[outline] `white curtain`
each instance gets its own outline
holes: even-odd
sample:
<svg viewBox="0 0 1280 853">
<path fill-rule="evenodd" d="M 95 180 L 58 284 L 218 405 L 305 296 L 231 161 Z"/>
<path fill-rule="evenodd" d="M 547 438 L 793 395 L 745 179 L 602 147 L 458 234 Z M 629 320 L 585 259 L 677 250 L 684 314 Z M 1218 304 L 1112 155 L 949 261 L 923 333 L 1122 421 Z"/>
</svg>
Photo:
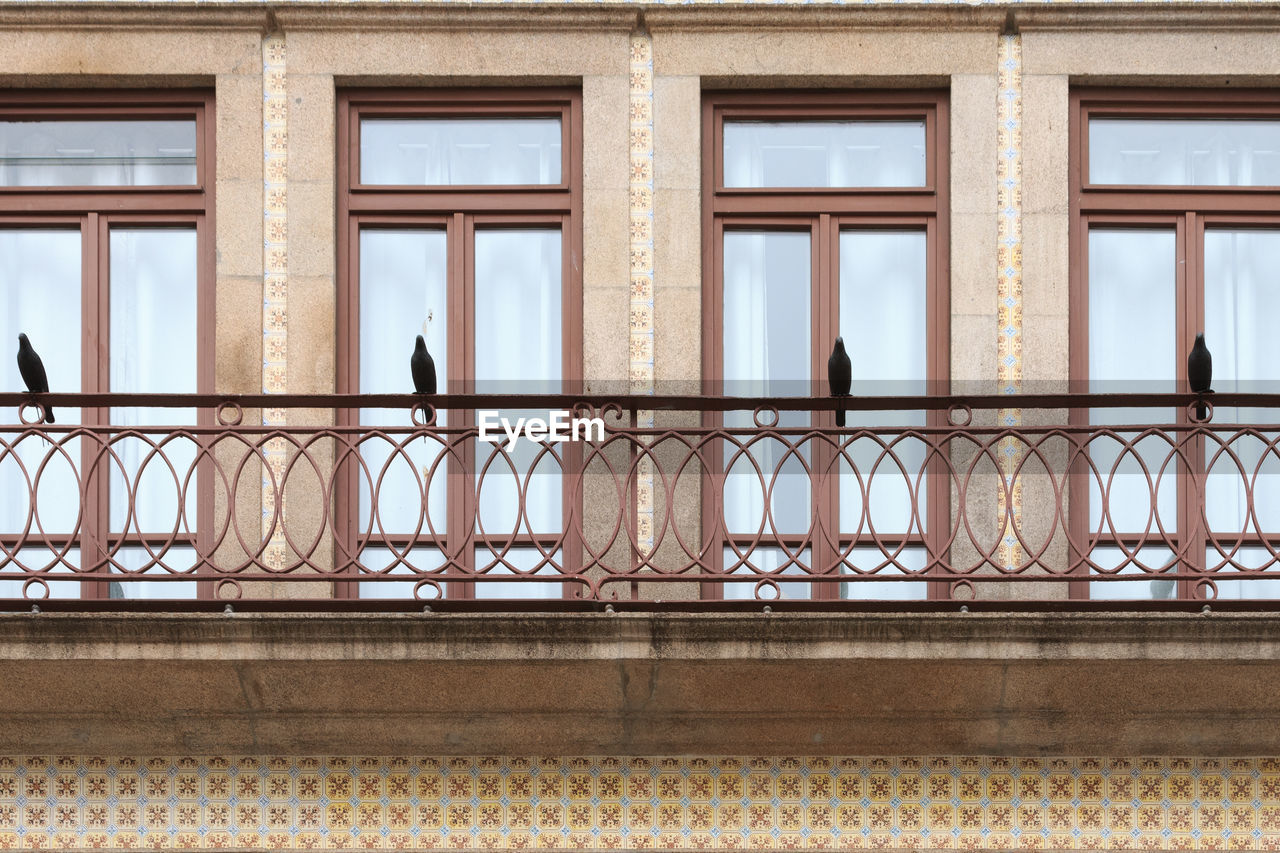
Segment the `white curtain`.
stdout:
<svg viewBox="0 0 1280 853">
<path fill-rule="evenodd" d="M 5 311 L 0 312 L 0 345 L 4 346 L 7 386 L 14 391 L 26 389 L 16 367 L 17 334 L 25 332 L 41 357 L 52 391 L 81 391 L 81 237 L 78 230 L 0 229 L 0 295 Z M 40 478 L 36 500 L 41 530 L 47 534 L 73 534 L 79 503 L 76 476 L 80 466 L 80 440 L 51 443 L 37 437 L 26 437 L 16 445 L 16 454 L 0 451 L 0 532 L 17 533 L 25 527 L 30 508 L 31 484 L 42 461 L 49 460 Z M 68 571 L 79 564 L 79 549 L 73 549 L 58 562 L 57 551 L 30 545 L 16 556 L 25 567 Z M 52 597 L 79 597 L 79 583 L 50 583 Z M 0 580 L 0 597 L 21 597 L 21 581 Z M 76 424 L 82 419 L 79 409 L 56 409 L 58 424 Z M 4 423 L 19 424 L 18 409 L 10 408 L 3 411 Z M 0 555 L 0 577 L 19 572 Z M 17 442 L 18 432 L 2 434 L 6 443 Z M 41 534 L 33 521 L 32 535 Z"/>
<path fill-rule="evenodd" d="M 0 121 L 0 186 L 131 186 L 192 185 L 196 183 L 196 122 L 192 119 L 150 121 Z"/>
<path fill-rule="evenodd" d="M 1094 184 L 1149 185 L 1267 186 L 1280 184 L 1280 122 L 1259 120 L 1194 119 L 1124 119 L 1096 118 L 1089 122 L 1089 181 Z"/>
<path fill-rule="evenodd" d="M 134 229 L 115 228 L 110 231 L 110 345 L 109 380 L 112 393 L 195 393 L 198 389 L 197 343 L 200 332 L 197 321 L 197 240 L 194 228 Z M 120 462 L 110 461 L 110 521 L 113 540 L 125 532 L 146 534 L 195 533 L 197 505 L 196 445 L 188 439 L 171 440 L 154 450 L 166 433 L 154 432 L 143 438 L 129 437 L 112 441 Z M 196 424 L 196 409 L 158 409 L 129 407 L 111 409 L 111 424 L 128 427 Z M 125 584 L 112 591 L 128 596 L 195 597 L 195 584 Z M 191 558 L 176 548 L 149 558 L 143 550 L 116 559 L 128 568 L 139 569 L 156 558 L 173 569 L 189 567 Z M 133 489 L 134 516 L 129 517 L 129 488 Z"/>
<path fill-rule="evenodd" d="M 558 118 L 504 118 L 500 119 L 368 119 L 361 121 L 361 182 L 367 185 L 471 186 L 480 185 L 552 185 L 561 183 L 561 126 Z"/>
<path fill-rule="evenodd" d="M 926 150 L 924 121 L 804 121 L 796 122 L 728 121 L 724 122 L 724 183 L 726 187 L 891 187 L 924 186 L 926 182 Z"/>
<path fill-rule="evenodd" d="M 731 231 L 724 234 L 724 297 L 723 370 L 725 394 L 737 396 L 806 396 L 813 393 L 810 377 L 811 330 L 810 313 L 810 235 L 806 232 L 766 231 Z M 725 448 L 724 518 L 729 532 L 750 533 L 762 527 L 764 535 L 805 532 L 810 528 L 812 484 L 801 461 L 778 440 L 758 440 L 734 462 L 737 447 Z M 750 430 L 754 424 L 751 412 L 725 413 L 725 426 Z M 778 425 L 786 427 L 805 427 L 811 422 L 807 413 L 782 413 Z M 766 517 L 765 501 L 769 488 L 771 519 Z"/>
<path fill-rule="evenodd" d="M 847 230 L 840 232 L 839 330 L 852 363 L 853 395 L 902 395 L 927 393 L 927 240 L 924 231 Z M 847 535 L 870 533 L 869 521 L 878 534 L 923 534 L 923 518 L 912 518 L 913 503 L 917 503 L 922 516 L 927 505 L 923 473 L 927 454 L 925 444 L 917 439 L 879 436 L 886 443 L 894 441 L 888 450 L 874 438 L 859 438 L 840 461 L 840 532 Z M 926 415 L 921 411 L 849 413 L 848 426 L 925 426 Z M 911 585 L 882 584 L 881 594 Z M 870 508 L 869 517 L 863 517 L 865 507 Z"/>
<path fill-rule="evenodd" d="M 1280 307 L 1280 290 L 1275 283 L 1275 272 L 1280 269 L 1280 231 L 1208 229 L 1205 234 L 1205 339 L 1213 356 L 1214 388 L 1219 391 L 1274 391 L 1280 376 L 1280 340 L 1270 322 Z M 1239 455 L 1243 470 L 1223 454 L 1207 472 L 1206 508 L 1211 529 L 1217 533 L 1274 532 L 1280 529 L 1280 459 L 1266 451 L 1266 440 L 1275 440 L 1275 434 L 1233 442 L 1230 448 Z M 1213 416 L 1216 423 L 1276 423 L 1278 410 L 1217 407 Z M 1230 558 L 1247 564 L 1247 554 L 1230 553 L 1210 553 L 1208 563 L 1212 567 Z M 1248 516 L 1246 484 L 1252 482 L 1257 525 Z M 1207 448 L 1207 463 L 1221 446 L 1211 442 Z M 1224 441 L 1230 436 L 1224 432 L 1219 434 Z"/>
<path fill-rule="evenodd" d="M 562 247 L 559 229 L 477 229 L 475 237 L 475 377 L 477 391 L 506 394 L 557 393 L 562 389 Z M 544 445 L 521 438 L 509 453 L 510 463 L 501 455 L 507 446 L 477 442 L 478 520 L 486 535 L 557 532 L 563 525 L 561 464 L 549 452 L 534 464 Z M 546 410 L 501 410 L 500 415 L 514 424 L 519 418 L 547 418 Z M 527 521 L 519 515 L 519 486 L 524 486 Z M 549 445 L 556 454 L 564 453 L 564 444 Z M 492 464 L 482 473 L 483 465 L 492 458 Z"/>
<path fill-rule="evenodd" d="M 1176 335 L 1176 235 L 1172 229 L 1092 229 L 1089 234 L 1089 371 L 1091 392 L 1167 392 L 1174 391 L 1178 354 Z M 1144 533 L 1158 540 L 1160 529 L 1177 532 L 1177 459 L 1168 442 L 1152 436 L 1137 444 L 1138 459 L 1131 453 L 1122 456 L 1117 439 L 1094 440 L 1087 449 L 1099 474 L 1089 476 L 1089 530 L 1103 535 Z M 1164 570 L 1172 564 L 1169 549 L 1153 545 L 1131 552 L 1109 546 L 1092 549 L 1089 556 L 1101 569 L 1130 574 Z M 1144 582 L 1091 582 L 1090 596 L 1098 599 L 1167 598 L 1174 594 L 1171 581 L 1153 580 Z M 1177 413 L 1171 409 L 1095 409 L 1089 413 L 1093 425 L 1173 421 Z M 1144 475 L 1138 458 L 1146 465 L 1151 479 Z M 1156 496 L 1156 516 L 1152 512 L 1153 488 Z M 1136 433 L 1121 433 L 1122 438 L 1131 439 Z"/>
<path fill-rule="evenodd" d="M 409 362 L 417 335 L 422 335 L 435 365 L 439 392 L 449 391 L 450 370 L 447 289 L 447 236 L 442 229 L 363 229 L 360 235 L 360 329 L 359 390 L 364 393 L 408 393 L 414 389 Z M 359 530 L 377 534 L 414 534 L 443 537 L 447 530 L 447 460 L 443 443 L 427 438 L 406 442 L 402 435 L 366 440 L 359 448 L 365 468 L 359 471 Z M 411 411 L 402 409 L 361 409 L 361 423 L 373 426 L 411 426 Z M 414 549 L 410 561 L 417 569 L 434 569 L 438 563 L 434 548 Z M 383 584 L 365 584 L 371 594 L 391 588 Z M 442 426 L 447 425 L 447 413 L 438 410 L 435 421 Z M 379 562 L 375 555 L 361 556 L 371 564 Z M 377 496 L 375 517 L 374 488 Z"/>
</svg>

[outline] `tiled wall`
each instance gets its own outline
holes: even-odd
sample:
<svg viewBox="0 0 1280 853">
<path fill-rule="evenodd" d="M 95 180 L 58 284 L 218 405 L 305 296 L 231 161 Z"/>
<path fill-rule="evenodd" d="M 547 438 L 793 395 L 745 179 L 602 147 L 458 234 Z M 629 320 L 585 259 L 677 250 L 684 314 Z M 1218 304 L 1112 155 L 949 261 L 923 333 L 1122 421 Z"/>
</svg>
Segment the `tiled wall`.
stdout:
<svg viewBox="0 0 1280 853">
<path fill-rule="evenodd" d="M 610 849 L 675 848 L 864 849 L 1280 849 L 1280 758 L 1202 759 L 1187 758 L 1031 759 L 960 757 L 621 757 L 144 757 L 29 756 L 0 758 L 0 848 L 84 847 L 193 848 L 561 848 Z"/>
</svg>

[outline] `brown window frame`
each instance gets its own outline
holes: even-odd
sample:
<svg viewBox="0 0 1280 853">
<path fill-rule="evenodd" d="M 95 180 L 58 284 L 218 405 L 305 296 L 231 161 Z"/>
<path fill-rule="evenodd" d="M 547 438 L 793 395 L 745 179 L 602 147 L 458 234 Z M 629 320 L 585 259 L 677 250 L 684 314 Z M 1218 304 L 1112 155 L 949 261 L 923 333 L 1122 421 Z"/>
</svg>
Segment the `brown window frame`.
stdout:
<svg viewBox="0 0 1280 853">
<path fill-rule="evenodd" d="M 1092 224 L 1176 231 L 1176 388 L 1187 391 L 1186 356 L 1204 322 L 1204 237 L 1207 226 L 1280 228 L 1280 186 L 1133 185 L 1093 184 L 1088 181 L 1088 130 L 1090 118 L 1165 118 L 1280 119 L 1280 91 L 1259 89 L 1078 88 L 1071 90 L 1068 135 L 1070 162 L 1068 174 L 1070 203 L 1069 268 L 1069 387 L 1082 393 L 1090 388 L 1089 359 L 1088 233 Z M 1183 468 L 1177 472 L 1177 533 L 1171 535 L 1176 556 L 1188 541 L 1208 542 L 1198 511 L 1187 498 L 1193 487 L 1191 475 Z M 1071 474 L 1074 498 L 1069 517 L 1072 543 L 1089 542 L 1088 473 L 1078 464 Z M 1129 548 L 1138 544 L 1141 533 L 1100 536 L 1094 547 L 1125 543 Z M 1204 442 L 1191 443 L 1187 467 L 1200 472 L 1205 465 Z M 1177 600 L 1195 599 L 1197 580 L 1178 579 Z M 1086 556 L 1072 546 L 1070 561 L 1082 577 L 1090 576 Z M 1068 583 L 1071 598 L 1089 599 L 1089 579 Z M 1218 539 L 1245 545 L 1262 543 L 1264 535 L 1225 536 Z M 1203 568 L 1203 547 L 1190 549 L 1190 569 Z M 1088 412 L 1076 409 L 1069 414 L 1073 426 L 1088 425 Z M 1177 424 L 1190 427 L 1189 412 L 1178 411 Z"/>
<path fill-rule="evenodd" d="M 569 394 L 581 389 L 583 374 L 582 252 L 582 98 L 580 89 L 559 87 L 530 88 L 350 88 L 337 92 L 337 224 L 338 243 L 337 392 L 359 393 L 359 234 L 362 227 L 436 227 L 446 232 L 448 260 L 449 365 L 461 367 L 461 377 L 441 377 L 440 392 L 467 393 L 475 391 L 474 239 L 477 226 L 559 225 L 562 236 L 562 390 Z M 562 121 L 561 183 L 557 185 L 409 186 L 360 184 L 359 137 L 361 118 L 423 118 L 556 117 Z M 338 574 L 355 575 L 358 550 L 387 544 L 402 548 L 417 543 L 440 547 L 447 559 L 453 553 L 464 573 L 475 572 L 475 544 L 493 542 L 498 553 L 505 547 L 535 546 L 549 551 L 562 550 L 564 574 L 575 574 L 581 569 L 581 551 L 573 529 L 580 512 L 573 472 L 581 466 L 581 450 L 572 443 L 564 445 L 563 526 L 558 533 L 480 536 L 475 530 L 474 446 L 469 442 L 460 454 L 449 458 L 446 531 L 443 544 L 427 535 L 361 537 L 358 517 L 358 473 L 350 464 L 342 470 L 343 483 L 336 500 Z M 474 599 L 476 584 L 457 580 L 446 585 L 450 599 Z M 336 581 L 335 597 L 358 598 L 359 579 Z M 452 426 L 475 426 L 474 412 L 453 412 Z M 340 411 L 339 425 L 357 425 L 358 411 Z M 563 584 L 563 594 L 571 596 L 577 585 Z M 409 381 L 407 361 L 412 342 L 407 342 L 405 382 Z"/>
<path fill-rule="evenodd" d="M 950 386 L 949 201 L 949 98 L 946 90 L 789 90 L 704 92 L 702 106 L 702 195 L 703 341 L 702 369 L 710 394 L 723 394 L 723 239 L 725 230 L 761 228 L 801 231 L 811 234 L 811 374 L 816 393 L 826 394 L 826 362 L 838 328 L 838 247 L 840 230 L 851 225 L 885 229 L 922 228 L 926 234 L 927 276 L 926 283 L 927 387 L 930 393 L 947 393 Z M 726 188 L 723 179 L 723 126 L 726 119 L 769 120 L 925 120 L 926 168 L 924 187 L 784 188 Z M 926 463 L 930 499 L 923 519 L 924 535 L 881 536 L 881 545 L 923 545 L 929 557 L 924 575 L 930 599 L 950 597 L 950 583 L 929 578 L 941 574 L 949 512 L 947 477 L 938 459 Z M 809 546 L 813 567 L 834 565 L 838 554 L 815 533 L 838 524 L 838 477 L 826 477 L 826 484 L 815 484 L 815 514 L 809 535 L 762 537 L 760 545 L 780 544 L 795 552 Z M 723 572 L 723 548 L 730 540 L 753 541 L 754 535 L 727 535 L 707 508 L 714 506 L 714 485 L 708 476 L 702 484 L 702 531 L 711 572 Z M 838 574 L 829 581 L 811 582 L 812 599 L 835 599 L 841 594 Z M 829 448 L 815 445 L 814 471 L 823 471 L 831 462 Z M 834 413 L 813 414 L 813 429 L 835 430 Z M 720 583 L 702 583 L 703 598 L 723 596 Z M 721 426 L 724 419 L 717 413 L 704 414 L 704 427 Z M 926 422 L 929 427 L 946 425 L 941 413 L 931 411 Z M 842 550 L 858 543 L 842 534 L 837 540 Z M 779 582 L 804 581 L 801 577 L 778 575 Z M 872 542 L 865 534 L 856 541 Z"/>
<path fill-rule="evenodd" d="M 113 224 L 160 228 L 193 225 L 197 242 L 197 393 L 212 393 L 215 382 L 215 292 L 216 260 L 214 208 L 216 120 L 214 91 L 206 89 L 105 90 L 16 90 L 0 94 L 0 120 L 69 120 L 194 119 L 196 126 L 196 180 L 192 185 L 0 187 L 0 229 L 55 228 L 79 231 L 82 243 L 81 306 L 81 393 L 108 393 L 110 361 L 98 355 L 110 353 L 109 274 L 109 232 Z M 213 483 L 207 463 L 197 462 L 197 526 L 194 534 L 138 534 L 134 531 L 118 537 L 110 528 L 108 478 L 96 474 L 88 479 L 79 538 L 49 534 L 42 539 L 57 548 L 79 547 L 82 568 L 93 554 L 105 559 L 108 543 L 117 548 L 149 545 L 191 546 L 198 555 L 210 553 L 213 533 Z M 110 424 L 110 407 L 84 407 L 83 425 L 100 427 Z M 101 599 L 110 596 L 107 583 L 81 583 L 81 599 Z M 214 598 L 213 582 L 197 580 L 197 598 Z M 197 425 L 212 426 L 212 413 L 199 411 Z M 198 558 L 193 573 L 207 572 L 210 564 Z M 108 574 L 108 565 L 87 574 Z"/>
</svg>

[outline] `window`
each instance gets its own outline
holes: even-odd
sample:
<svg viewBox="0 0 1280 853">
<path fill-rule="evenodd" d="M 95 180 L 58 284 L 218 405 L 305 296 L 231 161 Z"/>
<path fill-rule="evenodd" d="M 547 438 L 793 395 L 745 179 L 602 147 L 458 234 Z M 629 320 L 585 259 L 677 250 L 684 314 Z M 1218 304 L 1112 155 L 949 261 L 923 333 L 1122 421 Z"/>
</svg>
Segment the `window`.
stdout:
<svg viewBox="0 0 1280 853">
<path fill-rule="evenodd" d="M 946 237 L 947 121 L 945 93 L 925 92 L 711 93 L 704 100 L 704 239 L 706 263 L 704 372 L 726 396 L 827 395 L 826 361 L 838 334 L 843 337 L 853 364 L 853 395 L 921 394 L 945 390 L 948 329 Z M 726 598 L 752 597 L 761 578 L 778 578 L 782 597 L 921 598 L 932 592 L 926 579 L 946 520 L 945 495 L 929 496 L 930 465 L 922 436 L 906 432 L 846 441 L 836 452 L 820 441 L 792 446 L 775 437 L 758 437 L 725 449 L 721 467 L 704 485 L 704 541 L 720 543 L 712 552 L 716 570 L 745 579 L 723 585 Z M 891 412 L 875 415 L 849 413 L 849 427 L 926 426 L 937 419 L 917 412 Z M 804 582 L 783 579 L 832 567 L 845 574 L 922 575 L 919 581 Z M 833 414 L 783 413 L 778 427 L 834 429 Z M 707 423 L 751 430 L 752 413 L 731 413 Z"/>
<path fill-rule="evenodd" d="M 1272 308 L 1280 308 L 1274 270 L 1280 267 L 1280 97 L 1273 92 L 1221 91 L 1081 90 L 1072 96 L 1072 387 L 1099 392 L 1186 392 L 1186 359 L 1197 333 L 1203 331 L 1213 356 L 1213 388 L 1218 391 L 1272 391 L 1280 373 L 1280 341 L 1268 325 Z M 1092 471 L 1075 475 L 1087 497 L 1087 509 L 1072 513 L 1073 539 L 1083 545 L 1091 574 L 1212 572 L 1218 598 L 1280 596 L 1280 580 L 1242 581 L 1229 575 L 1266 565 L 1280 521 L 1280 464 L 1268 433 L 1234 436 L 1234 431 L 1214 431 L 1209 439 L 1178 448 L 1175 438 L 1121 430 L 1090 442 Z M 1214 597 L 1198 580 L 1196 579 L 1076 583 L 1072 594 L 1097 598 L 1165 598 Z M 1185 410 L 1095 410 L 1088 415 L 1094 425 L 1190 422 Z M 1212 424 L 1276 423 L 1276 410 L 1216 408 Z"/>
<path fill-rule="evenodd" d="M 19 92 L 0 97 L 0 335 L 14 352 L 18 333 L 25 332 L 42 358 L 52 391 L 172 393 L 212 391 L 213 261 L 211 230 L 213 179 L 212 94 L 201 91 Z M 88 409 L 56 411 L 57 428 L 77 424 L 100 428 L 92 434 L 7 434 L 16 451 L 0 460 L 0 574 L 20 569 L 171 577 L 194 569 L 197 539 L 209 530 L 199 519 L 212 503 L 199 497 L 212 485 L 196 473 L 196 445 L 189 436 L 168 440 L 156 454 L 162 433 L 148 433 L 148 426 L 198 423 L 195 410 Z M 212 593 L 194 581 L 77 582 L 49 580 L 50 596 L 183 598 Z M 0 597 L 22 597 L 22 580 L 0 580 Z M 107 435 L 105 423 L 131 430 Z M 19 382 L 10 354 L 11 382 Z"/>
<path fill-rule="evenodd" d="M 341 392 L 402 392 L 412 391 L 408 363 L 416 335 L 423 334 L 437 370 L 440 391 L 516 394 L 569 392 L 581 379 L 581 125 L 579 92 L 542 90 L 366 90 L 343 92 L 339 100 L 341 262 L 338 379 Z M 347 581 L 338 593 L 368 597 L 412 597 L 419 578 L 431 581 L 419 597 L 559 597 L 569 584 L 521 579 L 573 571 L 581 556 L 566 541 L 572 497 L 563 473 L 575 463 L 573 445 L 522 442 L 508 455 L 499 445 L 474 441 L 448 444 L 390 434 L 370 436 L 357 447 L 360 459 L 347 465 L 350 500 L 341 507 L 349 574 L 411 575 L 413 581 Z M 348 420 L 373 427 L 409 427 L 409 411 L 363 409 Z M 443 573 L 460 570 L 515 577 L 510 581 L 438 584 Z M 436 423 L 452 428 L 475 426 L 473 412 L 439 412 Z M 536 413 L 502 411 L 512 419 Z"/>
</svg>

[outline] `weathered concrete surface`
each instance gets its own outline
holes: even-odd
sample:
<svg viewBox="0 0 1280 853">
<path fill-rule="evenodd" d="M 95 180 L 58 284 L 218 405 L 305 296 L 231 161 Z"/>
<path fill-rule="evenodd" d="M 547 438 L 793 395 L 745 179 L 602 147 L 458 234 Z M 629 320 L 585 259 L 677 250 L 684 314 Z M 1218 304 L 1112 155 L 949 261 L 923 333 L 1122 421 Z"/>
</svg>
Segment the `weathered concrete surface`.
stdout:
<svg viewBox="0 0 1280 853">
<path fill-rule="evenodd" d="M 742 615 L 738 614 L 498 615 L 94 615 L 45 613 L 0 616 L 0 752 L 191 753 L 482 753 L 617 754 L 757 752 L 765 754 L 1248 754 L 1280 751 L 1273 698 L 1280 694 L 1280 617 L 1266 614 L 1008 614 Z"/>
</svg>

